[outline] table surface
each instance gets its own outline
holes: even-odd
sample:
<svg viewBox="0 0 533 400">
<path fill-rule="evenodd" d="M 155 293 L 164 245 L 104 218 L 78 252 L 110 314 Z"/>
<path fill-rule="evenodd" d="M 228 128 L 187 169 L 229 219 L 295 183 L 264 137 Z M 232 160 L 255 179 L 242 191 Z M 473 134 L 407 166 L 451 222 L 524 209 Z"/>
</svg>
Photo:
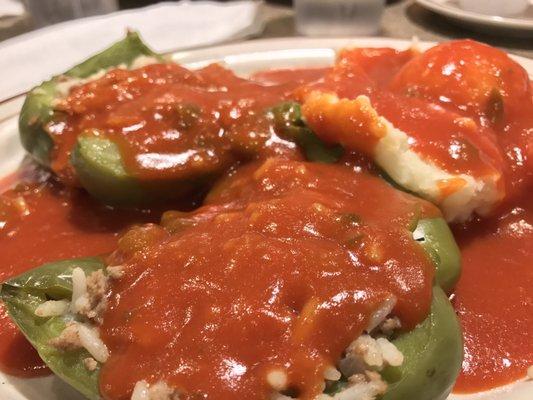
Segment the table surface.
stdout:
<svg viewBox="0 0 533 400">
<path fill-rule="evenodd" d="M 414 0 L 400 0 L 398 1 L 388 1 L 382 21 L 382 29 L 380 35 L 391 38 L 410 39 L 415 36 L 421 40 L 434 41 L 440 41 L 459 38 L 472 38 L 503 48 L 509 52 L 527 57 L 533 58 L 533 37 L 527 38 L 515 38 L 477 33 L 454 24 L 448 20 L 414 3 Z M 266 22 L 265 31 L 259 36 L 265 38 L 297 36 L 294 25 L 293 11 L 290 7 L 272 4 L 264 4 L 264 15 Z M 28 31 L 32 29 L 31 20 L 26 16 L 13 18 L 0 18 L 0 41 Z"/>
</svg>

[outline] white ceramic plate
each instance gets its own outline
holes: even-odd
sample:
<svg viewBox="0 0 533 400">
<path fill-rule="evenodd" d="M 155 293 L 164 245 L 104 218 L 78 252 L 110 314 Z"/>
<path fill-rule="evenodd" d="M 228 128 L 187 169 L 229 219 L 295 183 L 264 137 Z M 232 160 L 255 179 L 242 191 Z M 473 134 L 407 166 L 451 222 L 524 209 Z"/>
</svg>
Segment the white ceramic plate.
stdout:
<svg viewBox="0 0 533 400">
<path fill-rule="evenodd" d="M 297 38 L 289 39 L 259 40 L 198 50 L 177 52 L 172 55 L 172 59 L 194 69 L 211 62 L 220 62 L 242 75 L 270 68 L 279 68 L 330 65 L 333 61 L 336 49 L 349 46 L 372 47 L 392 47 L 400 49 L 408 48 L 411 43 L 403 40 L 381 39 L 347 39 L 343 38 L 331 39 L 306 39 Z M 0 373 L 0 400 L 81 400 L 82 397 L 56 377 L 28 379 L 17 379 Z M 14 171 L 24 156 L 24 152 L 18 141 L 17 121 L 19 109 L 23 101 L 22 96 L 0 103 L 0 176 L 4 176 Z M 532 400 L 533 381 L 523 381 L 487 392 L 473 395 L 450 396 L 449 400 Z M 533 75 L 533 60 L 517 57 L 513 57 L 518 61 Z M 422 49 L 432 47 L 433 43 L 419 43 Z"/>
<path fill-rule="evenodd" d="M 533 3 L 531 0 L 529 7 L 521 14 L 513 16 L 503 17 L 487 15 L 463 10 L 459 5 L 458 0 L 415 0 L 418 4 L 432 11 L 471 28 L 476 30 L 495 34 L 495 30 L 499 33 L 506 34 L 510 36 L 533 36 Z"/>
</svg>

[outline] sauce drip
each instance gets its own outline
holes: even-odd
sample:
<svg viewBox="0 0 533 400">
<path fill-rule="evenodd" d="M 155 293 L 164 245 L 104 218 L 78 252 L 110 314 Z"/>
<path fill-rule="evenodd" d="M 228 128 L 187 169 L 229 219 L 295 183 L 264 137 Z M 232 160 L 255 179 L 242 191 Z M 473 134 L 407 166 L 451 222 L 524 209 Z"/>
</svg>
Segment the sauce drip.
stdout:
<svg viewBox="0 0 533 400">
<path fill-rule="evenodd" d="M 344 350 L 368 325 L 370 316 L 392 295 L 397 301 L 393 313 L 400 318 L 405 329 L 410 329 L 427 316 L 431 299 L 433 265 L 408 228 L 419 215 L 438 215 L 438 211 L 426 202 L 395 190 L 380 179 L 345 167 L 284 161 L 269 159 L 263 164 L 246 166 L 220 185 L 219 191 L 197 215 L 226 204 L 216 216 L 173 234 L 159 244 L 148 247 L 125 261 L 125 276 L 112 284 L 102 329 L 102 337 L 112 353 L 101 372 L 100 387 L 105 399 L 128 399 L 136 382 L 140 380 L 163 380 L 180 391 L 180 398 L 265 399 L 274 390 L 266 383 L 269 371 L 281 369 L 288 375 L 287 389 L 302 399 L 312 399 L 323 390 L 325 367 L 335 365 Z"/>
</svg>

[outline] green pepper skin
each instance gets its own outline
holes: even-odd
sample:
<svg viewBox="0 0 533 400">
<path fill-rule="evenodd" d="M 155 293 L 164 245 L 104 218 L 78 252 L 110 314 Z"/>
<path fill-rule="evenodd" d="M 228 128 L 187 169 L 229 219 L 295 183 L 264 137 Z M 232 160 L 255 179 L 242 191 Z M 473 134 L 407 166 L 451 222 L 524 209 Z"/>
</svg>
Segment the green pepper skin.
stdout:
<svg viewBox="0 0 533 400">
<path fill-rule="evenodd" d="M 51 120 L 53 113 L 52 105 L 53 101 L 57 96 L 57 91 L 54 79 L 43 83 L 38 87 L 33 89 L 27 96 L 21 110 L 19 117 L 19 130 L 21 143 L 29 154 L 42 165 L 49 167 L 51 162 L 51 154 L 54 146 L 52 139 L 45 130 L 44 126 Z"/>
<path fill-rule="evenodd" d="M 295 102 L 286 102 L 278 105 L 270 110 L 269 114 L 273 120 L 278 134 L 284 138 L 295 142 L 304 150 L 307 160 L 315 162 L 330 163 L 334 163 L 338 161 L 343 154 L 343 150 L 342 146 L 338 145 L 329 146 L 319 139 L 306 125 L 302 118 L 300 105 Z"/>
<path fill-rule="evenodd" d="M 104 264 L 99 258 L 84 258 L 50 263 L 29 271 L 4 283 L 1 288 L 0 295 L 7 308 L 10 316 L 33 346 L 50 369 L 57 375 L 80 392 L 89 399 L 94 400 L 100 399 L 98 388 L 99 367 L 94 371 L 88 371 L 82 361 L 91 355 L 86 350 L 61 351 L 49 345 L 50 339 L 57 337 L 65 327 L 65 319 L 61 317 L 42 318 L 35 315 L 36 308 L 45 301 L 51 299 L 70 299 L 72 295 L 72 270 L 77 267 L 82 268 L 87 275 L 96 270 L 104 268 Z"/>
<path fill-rule="evenodd" d="M 59 76 L 54 77 L 50 80 L 43 83 L 29 92 L 22 107 L 19 119 L 19 130 L 22 145 L 38 162 L 45 166 L 49 167 L 51 162 L 51 154 L 53 150 L 53 141 L 46 131 L 46 126 L 51 120 L 54 114 L 53 101 L 60 95 L 58 85 L 64 77 L 85 78 L 104 69 L 122 64 L 129 65 L 138 57 L 142 55 L 160 57 L 146 46 L 136 32 L 128 32 L 126 38 L 114 44 L 102 52 L 90 58 Z"/>
<path fill-rule="evenodd" d="M 461 369 L 463 354 L 463 344 L 460 326 L 452 306 L 443 290 L 438 287 L 434 287 L 430 316 L 413 330 L 403 334 L 393 341 L 396 346 L 404 355 L 404 363 L 399 367 L 388 367 L 382 372 L 382 376 L 389 384 L 388 390 L 381 400 L 444 400 L 450 393 Z"/>
<path fill-rule="evenodd" d="M 128 174 L 124 167 L 123 161 L 118 146 L 108 139 L 87 135 L 80 135 L 71 155 L 71 163 L 74 167 L 81 185 L 94 197 L 100 201 L 111 206 L 126 207 L 147 206 L 162 202 L 166 200 L 178 199 L 190 194 L 217 178 L 221 172 L 218 168 L 214 168 L 192 172 L 185 177 L 181 176 L 174 178 L 155 180 L 140 180 Z"/>
<path fill-rule="evenodd" d="M 82 186 L 94 197 L 105 203 L 114 205 L 137 204 L 141 203 L 143 199 L 143 192 L 137 180 L 129 176 L 125 171 L 118 146 L 114 143 L 107 139 L 85 136 L 79 136 L 71 156 L 71 162 L 75 169 L 79 180 Z"/>
<path fill-rule="evenodd" d="M 452 233 L 446 221 L 442 218 L 428 218 L 419 220 L 413 234 L 415 238 L 425 250 L 435 265 L 436 271 L 436 282 L 445 292 L 450 293 L 460 277 L 461 271 L 461 255 Z"/>
<path fill-rule="evenodd" d="M 194 172 L 186 176 L 150 181 L 143 181 L 126 172 L 120 151 L 117 145 L 108 139 L 80 134 L 71 153 L 70 161 L 82 186 L 93 196 L 105 204 L 116 206 L 145 206 L 164 201 L 180 198 L 191 193 L 217 177 L 222 172 L 213 168 Z M 64 77 L 85 78 L 110 67 L 121 65 L 129 65 L 140 56 L 145 55 L 163 59 L 144 44 L 136 33 L 128 33 L 126 38 L 68 71 L 63 75 L 55 77 L 32 90 L 28 95 L 22 109 L 19 121 L 19 126 L 21 141 L 25 149 L 42 165 L 50 167 L 54 143 L 46 131 L 46 126 L 54 116 L 53 102 L 60 96 L 58 85 Z"/>
</svg>

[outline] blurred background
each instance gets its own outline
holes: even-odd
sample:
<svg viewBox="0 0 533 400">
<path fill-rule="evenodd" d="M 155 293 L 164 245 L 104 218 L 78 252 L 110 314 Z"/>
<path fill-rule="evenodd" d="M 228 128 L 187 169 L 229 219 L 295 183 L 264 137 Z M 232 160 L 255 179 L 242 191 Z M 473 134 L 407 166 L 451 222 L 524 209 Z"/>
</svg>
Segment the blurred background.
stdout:
<svg viewBox="0 0 533 400">
<path fill-rule="evenodd" d="M 299 36 L 379 36 L 403 39 L 417 38 L 421 40 L 438 41 L 469 37 L 503 48 L 513 53 L 533 58 L 533 0 L 503 0 L 499 2 L 480 0 L 264 0 L 238 1 L 222 0 L 213 4 L 251 3 L 255 5 L 257 15 L 253 22 L 256 26 L 239 35 L 230 35 L 220 38 L 220 42 L 234 41 L 260 37 L 265 38 Z M 0 47 L 16 36 L 62 21 L 100 14 L 119 13 L 161 3 L 157 0 L 0 0 Z M 501 9 L 485 11 L 501 15 L 483 15 L 485 5 L 501 4 Z M 206 2 L 191 0 L 183 0 L 179 2 L 166 2 L 166 4 L 176 4 L 186 2 L 193 5 Z M 468 7 L 472 8 L 476 13 L 469 12 Z"/>
</svg>

